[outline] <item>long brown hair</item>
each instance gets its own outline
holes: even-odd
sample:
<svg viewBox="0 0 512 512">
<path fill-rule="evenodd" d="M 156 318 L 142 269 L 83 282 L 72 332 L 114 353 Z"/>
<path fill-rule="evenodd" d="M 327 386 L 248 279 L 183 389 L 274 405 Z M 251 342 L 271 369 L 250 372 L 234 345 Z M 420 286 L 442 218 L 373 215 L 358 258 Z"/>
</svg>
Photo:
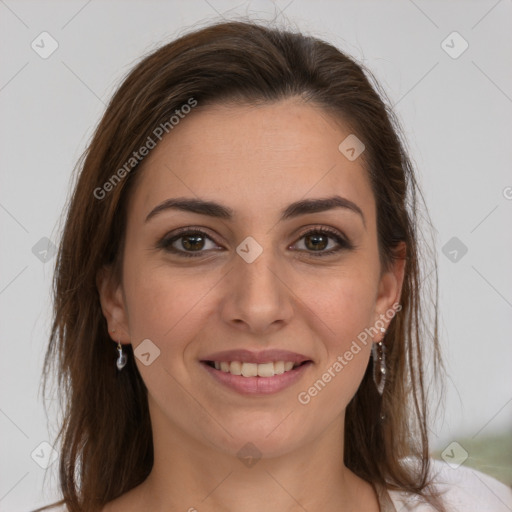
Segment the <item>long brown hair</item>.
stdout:
<svg viewBox="0 0 512 512">
<path fill-rule="evenodd" d="M 248 22 L 220 22 L 181 37 L 148 55 L 129 73 L 110 102 L 79 167 L 79 173 L 69 205 L 54 276 L 54 319 L 44 366 L 44 389 L 54 374 L 64 408 L 60 435 L 60 487 L 69 512 L 94 511 L 143 482 L 153 467 L 153 447 L 146 388 L 135 365 L 131 345 L 126 346 L 129 363 L 121 373 L 115 367 L 116 352 L 102 314 L 96 282 L 98 272 L 105 264 L 120 268 L 128 196 L 142 165 L 129 160 L 158 128 L 168 121 L 178 109 L 194 100 L 200 106 L 225 102 L 273 102 L 296 95 L 326 111 L 349 127 L 365 145 L 364 160 L 376 202 L 379 251 L 384 269 L 398 256 L 395 250 L 400 242 L 406 242 L 406 267 L 401 299 L 402 311 L 392 319 L 385 340 L 387 351 L 387 379 L 383 396 L 376 393 L 370 362 L 359 389 L 347 407 L 345 423 L 345 465 L 366 481 L 417 494 L 441 509 L 428 479 L 429 459 L 425 359 L 432 363 L 435 378 L 442 368 L 437 337 L 437 280 L 433 308 L 425 309 L 422 294 L 424 286 L 419 259 L 418 187 L 394 114 L 383 100 L 385 96 L 370 73 L 329 43 L 305 35 Z M 412 467 L 405 461 L 410 456 L 420 463 Z"/>
</svg>

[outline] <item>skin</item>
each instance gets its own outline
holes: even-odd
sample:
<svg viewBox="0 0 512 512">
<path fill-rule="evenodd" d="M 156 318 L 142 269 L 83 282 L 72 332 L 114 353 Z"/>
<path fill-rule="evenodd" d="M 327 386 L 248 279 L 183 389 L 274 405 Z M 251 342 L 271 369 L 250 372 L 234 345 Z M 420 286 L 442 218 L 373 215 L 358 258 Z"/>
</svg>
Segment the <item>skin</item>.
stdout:
<svg viewBox="0 0 512 512">
<path fill-rule="evenodd" d="M 150 476 L 140 485 L 107 505 L 104 511 L 163 510 L 236 511 L 256 512 L 380 510 L 373 487 L 343 466 L 343 436 L 345 408 L 357 390 L 369 361 L 372 341 L 378 342 L 383 336 L 378 334 L 306 405 L 299 404 L 297 394 L 308 389 L 347 350 L 360 332 L 371 326 L 399 300 L 404 272 L 403 260 L 385 272 L 380 264 L 377 242 L 375 202 L 361 157 L 351 163 L 337 148 L 350 132 L 319 108 L 295 98 L 258 106 L 229 105 L 197 107 L 150 153 L 129 204 L 121 283 L 116 281 L 110 269 L 104 269 L 98 279 L 101 303 L 113 340 L 136 347 L 147 337 L 160 349 L 160 355 L 149 367 L 135 360 L 146 385 L 153 431 L 155 462 Z M 198 362 L 215 351 L 237 348 L 260 349 L 277 348 L 303 353 L 314 361 L 297 383 L 282 391 L 268 396 L 244 396 L 217 383 Z M 210 237 L 199 250 L 206 255 L 189 259 L 155 247 L 160 239 L 186 225 L 203 229 Z M 179 210 L 166 210 L 144 222 L 150 211 L 168 198 L 189 197 L 215 201 L 234 209 L 232 221 Z M 347 198 L 361 208 L 365 220 L 352 210 L 337 208 L 279 221 L 280 211 L 293 202 L 307 198 L 326 198 L 335 194 Z M 356 246 L 321 258 L 302 235 L 310 229 L 330 225 Z M 248 235 L 254 238 L 264 251 L 253 263 L 247 263 L 235 250 Z M 253 467 L 245 467 L 236 454 L 248 441 L 254 444 L 263 456 Z M 339 244 L 329 237 L 327 250 Z M 182 239 L 173 244 L 183 252 Z"/>
</svg>

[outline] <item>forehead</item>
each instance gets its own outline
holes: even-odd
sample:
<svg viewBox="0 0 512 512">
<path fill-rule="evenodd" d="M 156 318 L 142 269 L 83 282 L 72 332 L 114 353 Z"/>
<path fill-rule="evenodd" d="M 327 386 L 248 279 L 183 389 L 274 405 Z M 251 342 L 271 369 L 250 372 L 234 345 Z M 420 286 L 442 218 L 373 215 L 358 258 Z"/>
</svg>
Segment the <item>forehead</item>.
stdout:
<svg viewBox="0 0 512 512">
<path fill-rule="evenodd" d="M 146 158 L 133 198 L 134 208 L 146 213 L 160 201 L 184 195 L 214 200 L 227 204 L 243 217 L 275 211 L 298 199 L 312 197 L 325 197 L 339 194 L 357 203 L 372 218 L 374 203 L 367 173 L 361 157 L 351 162 L 339 149 L 339 145 L 351 133 L 349 129 L 320 108 L 296 99 L 290 99 L 263 105 L 225 105 L 199 106 L 162 139 Z"/>
</svg>

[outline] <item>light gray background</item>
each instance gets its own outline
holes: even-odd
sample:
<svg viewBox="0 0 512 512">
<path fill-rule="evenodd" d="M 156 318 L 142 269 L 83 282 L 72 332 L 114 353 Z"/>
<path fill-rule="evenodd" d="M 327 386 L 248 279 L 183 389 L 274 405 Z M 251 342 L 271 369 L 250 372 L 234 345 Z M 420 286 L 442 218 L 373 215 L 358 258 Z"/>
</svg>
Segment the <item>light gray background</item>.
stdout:
<svg viewBox="0 0 512 512">
<path fill-rule="evenodd" d="M 301 0 L 237 2 L 214 0 L 132 2 L 110 1 L 26 1 L 0 0 L 1 69 L 0 74 L 1 146 L 0 222 L 2 237 L 0 288 L 1 325 L 0 394 L 0 511 L 26 510 L 51 501 L 58 463 L 50 465 L 49 476 L 43 487 L 43 471 L 30 456 L 34 449 L 42 461 L 50 452 L 39 443 L 52 440 L 56 428 L 48 430 L 38 386 L 50 320 L 50 287 L 54 257 L 44 264 L 32 253 L 32 248 L 43 236 L 58 241 L 57 223 L 66 199 L 72 169 L 90 137 L 106 103 L 124 75 L 146 53 L 187 30 L 223 17 L 246 15 L 264 20 L 277 16 L 287 24 L 327 39 L 365 63 L 382 83 L 401 120 L 438 235 L 436 250 L 439 256 L 441 336 L 449 374 L 445 419 L 431 428 L 434 447 L 441 450 L 456 439 L 510 430 L 512 415 L 511 343 L 512 319 L 511 223 L 512 205 L 511 141 L 512 125 L 512 1 L 506 0 L 451 2 L 405 1 L 309 1 Z M 42 59 L 30 45 L 45 30 L 60 44 L 50 58 Z M 440 45 L 455 30 L 469 43 L 469 48 L 455 60 Z M 457 262 L 450 261 L 441 248 L 455 236 L 469 249 Z M 453 52 L 462 48 L 460 39 L 447 40 Z"/>
</svg>

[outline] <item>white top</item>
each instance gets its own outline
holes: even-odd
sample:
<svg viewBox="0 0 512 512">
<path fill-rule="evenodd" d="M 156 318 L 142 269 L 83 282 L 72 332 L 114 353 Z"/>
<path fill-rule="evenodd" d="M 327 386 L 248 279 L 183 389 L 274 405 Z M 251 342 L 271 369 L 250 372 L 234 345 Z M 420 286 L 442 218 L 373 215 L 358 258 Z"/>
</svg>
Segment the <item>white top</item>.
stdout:
<svg viewBox="0 0 512 512">
<path fill-rule="evenodd" d="M 435 490 L 444 492 L 441 498 L 448 512 L 512 512 L 512 488 L 485 474 L 470 467 L 460 466 L 455 469 L 443 461 L 431 459 L 431 475 L 433 475 L 433 486 Z M 434 512 L 436 510 L 431 506 L 426 504 L 415 495 L 405 492 L 387 490 L 388 495 L 394 507 L 389 504 L 381 503 L 382 512 Z"/>
</svg>

